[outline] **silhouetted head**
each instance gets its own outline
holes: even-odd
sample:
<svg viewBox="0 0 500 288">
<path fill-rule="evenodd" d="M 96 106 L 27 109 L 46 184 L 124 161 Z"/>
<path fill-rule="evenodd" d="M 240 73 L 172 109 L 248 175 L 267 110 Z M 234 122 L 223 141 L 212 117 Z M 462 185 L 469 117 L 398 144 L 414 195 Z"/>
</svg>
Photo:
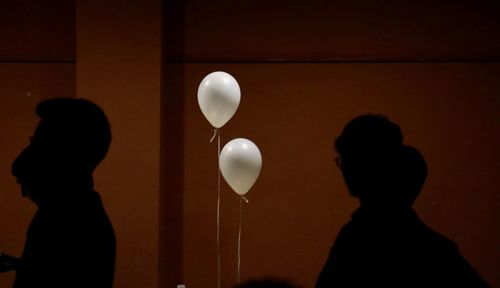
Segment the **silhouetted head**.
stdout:
<svg viewBox="0 0 500 288">
<path fill-rule="evenodd" d="M 414 148 L 403 145 L 403 136 L 398 125 L 379 115 L 362 115 L 349 122 L 345 127 L 341 135 L 337 138 L 335 143 L 336 149 L 340 156 L 340 166 L 347 186 L 351 195 L 359 198 L 362 204 L 368 205 L 373 204 L 381 206 L 411 206 L 425 179 L 426 171 L 425 161 L 419 152 Z"/>
<path fill-rule="evenodd" d="M 264 279 L 254 279 L 239 285 L 235 286 L 235 288 L 297 288 L 297 287 L 290 284 L 287 281 L 268 278 Z"/>
<path fill-rule="evenodd" d="M 43 101 L 35 108 L 40 120 L 29 145 L 22 152 L 13 163 L 12 172 L 23 188 L 23 193 L 28 194 L 38 205 L 48 201 L 53 201 L 57 198 L 68 196 L 60 193 L 75 193 L 92 185 L 92 172 L 104 158 L 108 150 L 111 140 L 111 133 L 108 121 L 102 110 L 95 104 L 87 100 L 81 99 L 60 98 Z"/>
</svg>

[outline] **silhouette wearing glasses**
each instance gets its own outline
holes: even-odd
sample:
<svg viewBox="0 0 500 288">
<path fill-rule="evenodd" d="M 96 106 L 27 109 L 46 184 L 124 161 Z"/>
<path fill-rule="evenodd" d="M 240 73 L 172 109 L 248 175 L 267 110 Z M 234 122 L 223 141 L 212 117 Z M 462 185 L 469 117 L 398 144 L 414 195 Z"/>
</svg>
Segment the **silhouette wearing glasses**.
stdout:
<svg viewBox="0 0 500 288">
<path fill-rule="evenodd" d="M 103 207 L 100 197 L 93 189 L 92 172 L 105 156 L 111 141 L 111 133 L 109 124 L 102 110 L 90 101 L 79 99 L 67 99 L 63 98 L 44 101 L 37 106 L 36 112 L 41 119 L 29 144 L 14 161 L 12 171 L 21 187 L 22 195 L 33 201 L 38 208 L 28 229 L 24 250 L 20 259 L 0 253 L 0 271 L 12 269 L 17 270 L 14 288 L 50 287 L 81 288 L 105 288 L 112 287 L 115 262 L 115 237 L 111 223 Z"/>
<path fill-rule="evenodd" d="M 423 156 L 414 148 L 402 144 L 403 138 L 399 127 L 382 116 L 364 115 L 356 118 L 347 124 L 335 143 L 339 156 L 336 160 L 351 195 L 359 199 L 361 205 L 352 215 L 352 219 L 342 228 L 335 241 L 326 263 L 317 280 L 316 288 L 335 287 L 490 287 L 461 255 L 455 243 L 434 231 L 422 222 L 411 208 L 424 183 L 427 175 L 427 167 Z"/>
</svg>

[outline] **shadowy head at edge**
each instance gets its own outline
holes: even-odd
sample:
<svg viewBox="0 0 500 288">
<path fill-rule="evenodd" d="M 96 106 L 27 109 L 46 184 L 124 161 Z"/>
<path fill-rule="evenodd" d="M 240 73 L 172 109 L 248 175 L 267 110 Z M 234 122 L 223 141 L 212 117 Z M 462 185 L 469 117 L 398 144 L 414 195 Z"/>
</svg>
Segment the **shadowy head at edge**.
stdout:
<svg viewBox="0 0 500 288">
<path fill-rule="evenodd" d="M 285 280 L 276 279 L 272 278 L 264 278 L 262 279 L 252 279 L 246 282 L 239 285 L 234 286 L 234 288 L 298 288 L 297 286 L 293 285 L 287 281 Z"/>
</svg>

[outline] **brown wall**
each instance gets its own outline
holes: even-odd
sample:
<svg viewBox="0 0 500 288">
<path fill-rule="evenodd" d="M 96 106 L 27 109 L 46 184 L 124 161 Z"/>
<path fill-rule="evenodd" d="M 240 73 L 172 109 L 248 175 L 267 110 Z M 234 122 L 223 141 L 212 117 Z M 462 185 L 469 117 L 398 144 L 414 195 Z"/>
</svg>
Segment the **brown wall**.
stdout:
<svg viewBox="0 0 500 288">
<path fill-rule="evenodd" d="M 102 197 L 116 232 L 117 240 L 117 266 L 114 287 L 158 287 L 159 205 L 160 114 L 161 20 L 161 4 L 160 0 L 142 1 L 85 1 L 77 1 L 77 97 L 92 99 L 103 108 L 108 117 L 112 127 L 113 139 L 108 156 L 95 173 L 96 186 Z"/>
<path fill-rule="evenodd" d="M 358 204 L 348 194 L 334 162 L 333 141 L 348 120 L 362 113 L 383 113 L 401 125 L 407 143 L 420 149 L 427 159 L 430 175 L 415 208 L 423 220 L 438 231 L 456 241 L 462 252 L 492 286 L 500 286 L 500 279 L 495 272 L 500 263 L 498 221 L 499 217 L 498 176 L 498 130 L 499 88 L 497 84 L 500 24 L 495 14 L 499 7 L 496 1 L 444 1 L 371 2 L 367 1 L 265 1 L 240 2 L 220 1 L 167 1 L 164 36 L 167 62 L 164 77 L 168 109 L 177 111 L 168 117 L 177 124 L 165 124 L 183 130 L 162 144 L 163 149 L 173 149 L 170 166 L 172 170 L 162 170 L 162 177 L 173 179 L 166 171 L 182 175 L 183 183 L 171 182 L 170 192 L 183 209 L 172 212 L 181 223 L 166 223 L 182 233 L 182 241 L 166 236 L 181 252 L 181 259 L 166 260 L 174 267 L 183 267 L 173 275 L 191 287 L 216 286 L 216 164 L 216 145 L 208 143 L 213 131 L 199 110 L 196 95 L 198 84 L 207 73 L 220 70 L 234 74 L 242 89 L 242 102 L 234 117 L 222 130 L 223 145 L 233 138 L 248 137 L 259 146 L 263 155 L 263 168 L 259 179 L 248 195 L 250 203 L 243 206 L 242 279 L 267 276 L 287 278 L 306 287 L 312 287 L 337 233 Z M 223 287 L 230 287 L 236 280 L 236 258 L 238 199 L 228 186 L 223 183 L 222 228 Z"/>
<path fill-rule="evenodd" d="M 184 281 L 191 287 L 215 286 L 216 278 L 215 222 L 216 192 L 216 145 L 208 143 L 213 131 L 199 110 L 196 95 L 197 84 L 207 74 L 216 70 L 228 71 L 238 79 L 242 90 L 242 99 L 237 113 L 222 130 L 223 144 L 234 138 L 246 137 L 258 144 L 263 156 L 263 168 L 259 179 L 248 195 L 251 203 L 244 205 L 242 249 L 242 279 L 269 275 L 290 279 L 306 287 L 312 287 L 337 233 L 357 204 L 348 194 L 340 174 L 334 163 L 333 140 L 350 118 L 363 113 L 382 113 L 401 125 L 407 143 L 421 150 L 428 162 L 430 175 L 416 206 L 417 211 L 426 223 L 457 242 L 462 252 L 486 279 L 494 286 L 499 284 L 496 269 L 499 264 L 498 244 L 500 237 L 497 227 L 499 216 L 498 178 L 500 173 L 497 149 L 499 145 L 498 98 L 500 91 L 496 77 L 500 71 L 498 64 L 423 64 L 185 64 L 184 69 L 184 117 L 183 264 Z M 229 287 L 236 279 L 236 242 L 238 217 L 238 198 L 225 183 L 223 189 L 222 219 L 223 287 Z"/>
<path fill-rule="evenodd" d="M 199 1 L 193 0 L 165 0 L 166 9 L 175 11 L 169 18 L 178 18 L 177 22 L 166 29 L 166 57 L 171 60 L 186 61 L 313 61 L 374 59 L 391 60 L 436 60 L 481 59 L 485 60 L 500 59 L 500 16 L 500 3 L 495 0 L 478 0 L 473 2 L 465 0 L 408 0 L 404 1 L 382 0 L 342 0 L 328 1 L 318 0 L 300 1 L 278 0 L 269 1 L 265 0 L 242 1 L 222 0 Z"/>
<path fill-rule="evenodd" d="M 75 35 L 75 1 L 61 0 L 47 0 L 43 1 L 33 0 L 18 0 L 14 1 L 6 0 L 0 1 L 0 39 L 2 39 L 0 46 L 0 58 L 2 61 L 19 62 L 24 62 L 28 61 L 37 62 L 60 62 L 73 61 L 75 58 L 76 46 Z"/>
<path fill-rule="evenodd" d="M 332 141 L 349 119 L 363 112 L 385 113 L 401 125 L 407 141 L 422 150 L 429 164 L 430 176 L 416 207 L 423 220 L 457 242 L 463 253 L 493 286 L 500 286 L 496 270 L 500 260 L 498 225 L 498 144 L 498 63 L 487 63 L 500 59 L 498 2 L 490 0 L 475 1 L 473 6 L 467 1 L 408 1 L 403 6 L 391 1 L 303 1 L 251 1 L 164 1 L 164 31 L 161 35 L 162 1 L 43 1 L 24 0 L 0 2 L 0 80 L 1 186 L 0 223 L 4 229 L 0 238 L 0 250 L 17 255 L 21 252 L 25 230 L 35 208 L 21 197 L 9 171 L 12 160 L 23 147 L 37 122 L 32 110 L 41 99 L 66 96 L 88 98 L 101 105 L 110 118 L 114 137 L 109 156 L 96 173 L 96 183 L 115 227 L 118 239 L 116 287 L 173 287 L 182 281 L 190 287 L 216 286 L 215 230 L 216 174 L 216 146 L 208 143 L 213 131 L 200 112 L 195 98 L 199 80 L 212 71 L 223 70 L 233 74 L 242 87 L 242 103 L 234 118 L 222 129 L 223 144 L 235 137 L 248 137 L 261 148 L 264 164 L 260 178 L 248 195 L 250 202 L 243 207 L 242 279 L 267 275 L 287 278 L 310 288 L 341 225 L 347 221 L 357 202 L 348 196 L 333 160 Z M 222 222 L 223 287 L 230 287 L 236 276 L 237 196 L 223 183 Z M 13 273 L 0 274 L 0 287 L 12 285 Z M 163 35 L 166 64 L 161 68 L 161 39 Z M 313 60 L 316 64 L 299 63 Z"/>
</svg>

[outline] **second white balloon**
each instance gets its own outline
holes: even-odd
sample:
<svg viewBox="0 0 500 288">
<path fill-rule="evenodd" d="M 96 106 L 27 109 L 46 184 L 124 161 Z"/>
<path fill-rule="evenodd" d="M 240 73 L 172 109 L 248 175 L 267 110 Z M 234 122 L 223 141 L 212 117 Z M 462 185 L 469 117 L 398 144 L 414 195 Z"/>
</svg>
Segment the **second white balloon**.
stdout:
<svg viewBox="0 0 500 288">
<path fill-rule="evenodd" d="M 222 175 L 231 188 L 239 195 L 244 195 L 249 191 L 256 181 L 260 173 L 262 165 L 262 157 L 259 148 L 250 140 L 243 138 L 238 138 L 232 140 L 225 145 L 220 154 L 219 163 Z"/>
</svg>

